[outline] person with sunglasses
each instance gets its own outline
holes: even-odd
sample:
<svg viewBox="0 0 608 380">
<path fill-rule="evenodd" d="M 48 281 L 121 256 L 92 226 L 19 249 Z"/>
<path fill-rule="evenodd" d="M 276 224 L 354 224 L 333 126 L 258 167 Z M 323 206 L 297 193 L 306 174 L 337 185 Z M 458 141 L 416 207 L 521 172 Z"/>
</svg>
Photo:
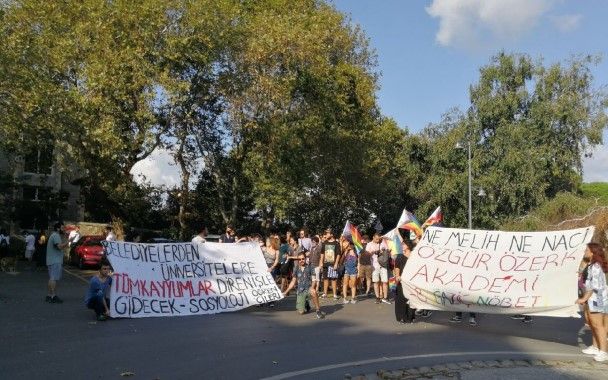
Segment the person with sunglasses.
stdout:
<svg viewBox="0 0 608 380">
<path fill-rule="evenodd" d="M 310 306 L 309 302 L 311 301 L 315 307 L 316 311 L 315 315 L 317 319 L 322 319 L 325 317 L 325 313 L 320 310 L 319 296 L 317 290 L 312 286 L 313 282 L 312 281 L 315 275 L 313 266 L 307 263 L 305 250 L 298 253 L 297 260 L 297 265 L 294 270 L 294 275 L 287 289 L 282 293 L 285 297 L 291 289 L 296 288 L 296 309 L 300 315 L 304 314 L 310 310 Z"/>
</svg>

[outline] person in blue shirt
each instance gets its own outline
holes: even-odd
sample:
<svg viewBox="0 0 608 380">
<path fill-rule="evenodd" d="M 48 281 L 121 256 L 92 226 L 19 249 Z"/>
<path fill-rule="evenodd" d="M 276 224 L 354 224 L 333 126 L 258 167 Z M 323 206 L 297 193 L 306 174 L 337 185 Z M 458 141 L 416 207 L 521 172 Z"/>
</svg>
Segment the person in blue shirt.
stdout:
<svg viewBox="0 0 608 380">
<path fill-rule="evenodd" d="M 106 320 L 110 315 L 109 302 L 109 292 L 112 282 L 112 278 L 110 275 L 110 263 L 106 260 L 102 260 L 100 269 L 98 274 L 92 277 L 89 283 L 89 287 L 85 299 L 86 307 L 95 311 L 97 320 L 102 321 Z"/>
<path fill-rule="evenodd" d="M 315 307 L 316 311 L 315 315 L 317 319 L 322 319 L 325 317 L 325 313 L 320 310 L 319 298 L 317 290 L 311 285 L 315 274 L 314 267 L 311 265 L 306 263 L 306 256 L 305 251 L 298 253 L 297 258 L 298 265 L 295 267 L 293 277 L 287 289 L 282 293 L 286 297 L 291 289 L 296 288 L 296 308 L 299 314 L 304 314 L 309 311 L 310 308 L 309 301 L 312 301 Z"/>
</svg>

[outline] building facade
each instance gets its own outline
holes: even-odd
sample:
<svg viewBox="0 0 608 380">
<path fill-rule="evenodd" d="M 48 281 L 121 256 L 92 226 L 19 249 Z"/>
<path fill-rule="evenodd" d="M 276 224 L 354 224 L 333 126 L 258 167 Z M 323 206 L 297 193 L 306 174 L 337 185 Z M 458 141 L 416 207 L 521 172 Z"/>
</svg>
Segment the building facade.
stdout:
<svg viewBox="0 0 608 380">
<path fill-rule="evenodd" d="M 80 186 L 72 184 L 73 179 L 58 168 L 52 148 L 33 149 L 29 155 L 16 157 L 0 152 L 0 174 L 2 183 L 0 217 L 0 223 L 16 232 L 25 229 L 45 229 L 54 221 L 58 220 L 74 222 L 79 222 L 83 220 L 84 214 L 83 200 L 81 198 Z"/>
</svg>

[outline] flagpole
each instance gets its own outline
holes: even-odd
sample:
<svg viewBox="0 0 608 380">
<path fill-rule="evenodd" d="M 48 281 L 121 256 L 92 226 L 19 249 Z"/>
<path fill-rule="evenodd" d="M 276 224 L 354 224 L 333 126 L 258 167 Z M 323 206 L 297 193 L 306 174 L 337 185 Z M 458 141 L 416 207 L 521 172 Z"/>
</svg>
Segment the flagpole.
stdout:
<svg viewBox="0 0 608 380">
<path fill-rule="evenodd" d="M 468 153 L 468 225 L 469 229 L 472 229 L 472 180 L 471 157 L 471 144 L 470 140 L 467 141 Z"/>
</svg>

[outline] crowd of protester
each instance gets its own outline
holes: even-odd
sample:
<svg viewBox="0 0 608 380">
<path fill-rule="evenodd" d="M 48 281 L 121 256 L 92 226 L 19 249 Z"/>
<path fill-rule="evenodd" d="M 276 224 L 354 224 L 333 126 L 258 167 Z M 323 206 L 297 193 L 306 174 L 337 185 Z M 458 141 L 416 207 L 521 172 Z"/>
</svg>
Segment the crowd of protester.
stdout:
<svg viewBox="0 0 608 380">
<path fill-rule="evenodd" d="M 425 318 L 431 316 L 431 311 L 427 310 L 416 311 L 410 308 L 401 288 L 400 277 L 412 250 L 419 240 L 415 237 L 404 236 L 403 254 L 392 257 L 389 248 L 379 232 L 374 232 L 371 238 L 366 234 L 361 237 L 362 249 L 358 252 L 350 240 L 342 236 L 336 236 L 330 228 L 318 234 L 310 234 L 306 228 L 301 229 L 295 234 L 289 230 L 284 234 L 273 233 L 264 239 L 260 234 L 238 237 L 230 224 L 218 240 L 222 243 L 243 242 L 247 241 L 259 244 L 269 271 L 275 279 L 281 291 L 286 296 L 295 290 L 296 294 L 296 308 L 299 313 L 303 314 L 311 310 L 310 302 L 315 306 L 317 318 L 323 318 L 324 314 L 319 308 L 319 298 L 332 299 L 343 304 L 356 304 L 360 298 L 375 298 L 375 304 L 395 305 L 395 316 L 399 323 L 413 323 L 417 317 Z M 202 227 L 192 241 L 197 243 L 204 242 L 207 234 L 206 228 Z M 265 306 L 274 307 L 276 303 L 270 302 Z M 389 283 L 397 285 L 391 291 Z"/>
<path fill-rule="evenodd" d="M 400 279 L 412 251 L 419 239 L 409 234 L 403 236 L 403 252 L 393 257 L 379 232 L 374 233 L 371 240 L 367 234 L 362 236 L 363 249 L 357 253 L 352 242 L 342 236 L 336 237 L 330 228 L 319 234 L 311 236 L 306 228 L 300 229 L 296 237 L 290 230 L 283 235 L 273 233 L 265 239 L 259 234 L 238 238 L 232 227 L 228 226 L 225 233 L 220 238 L 220 242 L 238 242 L 249 241 L 259 243 L 269 270 L 276 279 L 278 285 L 285 296 L 295 289 L 296 293 L 296 310 L 301 314 L 309 312 L 313 304 L 317 318 L 324 318 L 325 314 L 321 311 L 319 298 L 331 298 L 344 304 L 357 304 L 357 297 L 375 297 L 375 304 L 394 304 L 395 319 L 400 323 L 411 324 L 418 318 L 427 318 L 433 313 L 429 310 L 416 310 L 412 308 L 404 294 Z M 608 361 L 608 287 L 607 283 L 608 263 L 604 249 L 598 243 L 589 243 L 587 247 L 579 269 L 579 297 L 575 302 L 581 306 L 586 323 L 592 331 L 592 345 L 584 349 L 583 353 L 593 355 L 595 361 Z M 528 324 L 533 321 L 531 316 L 516 314 L 510 317 Z M 462 323 L 463 314 L 458 311 L 448 320 L 453 323 Z M 203 241 L 207 231 L 204 227 L 192 241 Z M 477 326 L 476 313 L 469 313 L 469 325 Z M 391 278 L 396 285 L 392 299 L 388 288 Z M 274 301 L 266 305 L 274 308 Z"/>
<path fill-rule="evenodd" d="M 305 228 L 298 231 L 297 236 L 288 230 L 285 234 L 274 233 L 265 238 L 258 234 L 238 238 L 233 226 L 228 226 L 219 239 L 220 243 L 251 242 L 259 244 L 269 271 L 275 279 L 282 293 L 286 296 L 295 290 L 296 300 L 296 310 L 301 314 L 308 313 L 314 306 L 316 318 L 324 318 L 325 314 L 321 309 L 320 298 L 327 298 L 343 304 L 356 304 L 360 298 L 374 297 L 376 304 L 394 305 L 395 318 L 399 323 L 408 324 L 414 323 L 417 318 L 429 318 L 431 310 L 413 310 L 405 296 L 400 279 L 412 251 L 418 241 L 415 235 L 405 234 L 401 253 L 393 257 L 387 245 L 378 231 L 371 236 L 361 235 L 361 248 L 357 251 L 352 241 L 342 236 L 336 236 L 330 228 L 312 236 Z M 598 243 L 588 243 L 579 270 L 579 297 L 575 302 L 581 306 L 586 323 L 592 332 L 592 344 L 584 349 L 583 353 L 593 355 L 595 361 L 608 361 L 608 287 L 607 283 L 608 263 L 604 249 Z M 48 239 L 43 232 L 37 237 L 26 235 L 25 258 L 31 262 L 37 256 L 44 256 L 49 273 L 48 291 L 46 301 L 52 303 L 63 303 L 56 293 L 57 283 L 61 278 L 64 255 L 62 250 L 76 242 L 79 236 L 78 231 L 71 234 L 67 241 L 62 240 L 63 224 L 57 223 Z M 85 302 L 87 307 L 94 310 L 98 320 L 105 320 L 109 315 L 107 293 L 112 281 L 110 274 L 110 264 L 104 259 L 98 274 L 91 279 Z M 191 242 L 202 243 L 206 241 L 207 229 L 203 226 Z M 10 241 L 5 231 L 0 231 L 0 240 L 4 241 L 1 253 L 5 256 Z M 532 317 L 517 314 L 510 317 L 528 323 L 532 322 Z M 115 240 L 116 236 L 109 225 L 105 234 L 105 240 Z M 462 322 L 462 313 L 454 313 L 449 322 Z M 476 314 L 470 312 L 469 325 L 477 325 Z M 275 302 L 269 302 L 265 306 L 274 308 Z M 396 285 L 392 293 L 389 283 Z"/>
</svg>

